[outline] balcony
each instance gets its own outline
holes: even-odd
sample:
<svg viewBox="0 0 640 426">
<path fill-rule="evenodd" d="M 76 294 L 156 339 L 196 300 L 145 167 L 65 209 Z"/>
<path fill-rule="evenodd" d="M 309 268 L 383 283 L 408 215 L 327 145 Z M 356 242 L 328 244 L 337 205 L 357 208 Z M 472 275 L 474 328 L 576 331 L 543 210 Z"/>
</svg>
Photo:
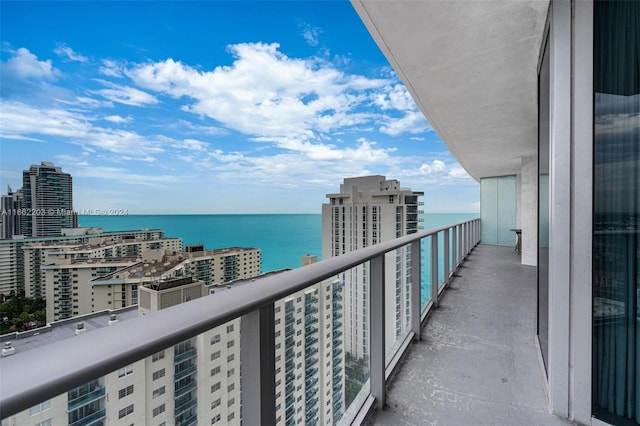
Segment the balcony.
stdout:
<svg viewBox="0 0 640 426">
<path fill-rule="evenodd" d="M 473 251 L 460 276 L 451 282 L 448 291 L 444 293 L 422 333 L 422 340 L 413 344 L 402 366 L 392 381 L 387 394 L 387 409 L 373 413 L 369 422 L 381 425 L 410 424 L 526 424 L 565 425 L 570 423 L 548 413 L 541 369 L 535 345 L 536 323 L 536 268 L 520 266 L 520 260 L 511 247 L 486 246 L 480 245 Z"/>
<path fill-rule="evenodd" d="M 412 341 L 420 339 L 422 322 L 438 305 L 440 291 L 449 284 L 449 280 L 478 242 L 480 231 L 479 220 L 471 220 L 395 239 L 300 268 L 256 279 L 256 284 L 234 287 L 213 297 L 204 297 L 128 321 L 125 327 L 119 325 L 97 329 L 74 338 L 48 344 L 46 348 L 50 360 L 43 366 L 40 350 L 23 351 L 0 360 L 3 378 L 0 384 L 0 410 L 4 416 L 11 416 L 53 397 L 64 387 L 71 388 L 114 371 L 235 319 L 241 318 L 240 383 L 244 421 L 248 424 L 274 424 L 276 418 L 275 405 L 275 303 L 297 292 L 367 262 L 370 303 L 368 310 L 369 340 L 363 352 L 367 358 L 365 383 L 354 403 L 345 408 L 343 420 L 360 424 L 375 406 L 384 407 L 387 403 L 386 380 L 405 353 L 424 344 L 411 345 Z M 411 290 L 410 322 L 399 337 L 385 345 L 385 335 L 396 328 L 394 323 L 384 324 L 388 317 L 395 318 L 395 303 L 385 303 L 385 267 L 395 267 L 395 261 L 386 265 L 385 254 L 403 247 L 411 247 L 411 256 L 402 258 L 414 272 L 408 286 Z M 196 372 L 198 366 L 192 365 L 174 375 L 175 381 Z M 316 375 L 318 368 L 305 366 L 306 375 Z M 430 248 L 430 255 L 423 259 L 421 247 Z M 286 366 L 287 374 L 296 367 L 290 359 Z M 394 315 L 372 315 L 371 312 L 385 312 L 385 308 Z M 319 341 L 314 337 L 304 342 L 312 346 Z M 342 321 L 333 321 L 334 331 L 342 326 Z M 423 262 L 425 266 L 424 278 L 420 268 Z M 284 309 L 290 313 L 294 310 L 288 306 Z M 344 387 L 336 391 L 346 394 Z M 74 352 L 74 357 L 63 356 Z M 334 355 L 341 355 L 339 348 Z"/>
</svg>

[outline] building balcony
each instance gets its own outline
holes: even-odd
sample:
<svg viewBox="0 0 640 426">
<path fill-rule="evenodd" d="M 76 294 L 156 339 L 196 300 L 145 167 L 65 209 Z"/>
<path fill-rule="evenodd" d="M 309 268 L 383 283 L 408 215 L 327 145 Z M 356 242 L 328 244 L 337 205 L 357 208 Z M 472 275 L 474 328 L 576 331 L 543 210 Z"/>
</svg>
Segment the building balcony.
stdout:
<svg viewBox="0 0 640 426">
<path fill-rule="evenodd" d="M 101 398 L 105 397 L 105 387 L 98 387 L 92 391 L 78 398 L 69 401 L 68 404 L 67 411 L 72 411 L 82 406 L 90 403 Z"/>
<path fill-rule="evenodd" d="M 0 359 L 3 379 L 0 383 L 0 410 L 5 417 L 13 416 L 59 394 L 62 383 L 70 389 L 88 381 L 110 374 L 137 359 L 142 359 L 240 317 L 240 368 L 236 370 L 239 375 L 243 421 L 248 424 L 275 423 L 276 368 L 274 362 L 276 339 L 275 315 L 276 302 L 293 294 L 368 261 L 369 298 L 367 316 L 369 341 L 359 357 L 352 359 L 352 364 L 360 367 L 355 382 L 360 389 L 352 403 L 342 410 L 345 422 L 360 424 L 377 407 L 388 407 L 381 415 L 392 414 L 393 407 L 387 403 L 387 378 L 407 353 L 410 361 L 414 352 L 424 347 L 431 351 L 441 350 L 437 342 L 421 338 L 422 326 L 431 312 L 436 312 L 440 295 L 449 284 L 450 279 L 467 258 L 474 260 L 462 276 L 468 279 L 475 264 L 481 263 L 481 257 L 470 253 L 479 240 L 480 230 L 478 219 L 403 237 L 275 275 L 258 278 L 255 284 L 235 287 L 212 297 L 203 297 L 156 312 L 108 327 L 100 328 L 69 339 L 47 344 L 48 362 L 43 366 L 40 350 L 18 350 L 16 354 Z M 386 286 L 395 286 L 396 282 L 385 283 L 385 268 L 395 268 L 395 258 L 387 263 L 385 254 L 403 247 L 411 247 L 412 255 L 401 257 L 414 272 L 410 283 L 411 295 L 410 325 L 396 338 L 395 323 L 397 303 L 385 302 Z M 347 387 L 350 372 L 345 369 L 345 377 L 333 391 L 346 395 L 354 389 L 351 381 Z M 193 364 L 174 374 L 174 381 L 198 372 L 197 357 Z M 333 351 L 335 367 L 346 364 L 346 348 Z M 286 377 L 297 368 L 292 358 L 287 362 L 283 360 Z M 304 368 L 307 380 L 319 370 L 308 363 Z M 423 364 L 421 368 L 428 371 L 441 369 L 436 363 Z M 499 383 L 510 383 L 510 376 L 500 371 Z M 305 339 L 305 347 L 317 345 L 318 338 Z M 481 291 L 492 287 L 480 281 L 474 287 Z M 287 386 L 285 391 L 289 397 L 294 392 L 295 386 Z M 425 257 L 421 247 L 430 246 L 430 255 Z M 400 386 L 394 385 L 388 400 L 395 401 L 394 390 Z M 343 326 L 340 321 L 333 321 L 333 331 Z M 495 306 L 501 306 L 500 299 L 495 297 Z M 483 365 L 466 360 L 467 365 Z M 385 335 L 393 337 L 385 344 Z M 484 262 L 490 267 L 492 263 L 490 259 Z M 179 410 L 190 408 L 180 405 Z M 404 371 L 401 367 L 397 377 Z"/>
<path fill-rule="evenodd" d="M 521 265 L 519 258 L 510 247 L 480 245 L 472 252 L 461 276 L 451 281 L 448 291 L 444 292 L 422 332 L 422 339 L 414 343 L 405 360 L 388 387 L 387 408 L 373 412 L 367 423 L 379 425 L 418 424 L 468 425 L 473 424 L 523 424 L 566 425 L 571 423 L 548 413 L 542 368 L 538 359 L 535 340 L 536 330 L 535 300 L 537 296 L 536 268 Z"/>
</svg>

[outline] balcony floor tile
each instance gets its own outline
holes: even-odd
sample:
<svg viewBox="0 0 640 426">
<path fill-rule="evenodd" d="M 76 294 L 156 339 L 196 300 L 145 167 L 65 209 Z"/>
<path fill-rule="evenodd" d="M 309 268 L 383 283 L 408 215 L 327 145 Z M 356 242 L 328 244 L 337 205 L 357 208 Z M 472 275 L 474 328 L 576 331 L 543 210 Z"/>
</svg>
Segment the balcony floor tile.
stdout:
<svg viewBox="0 0 640 426">
<path fill-rule="evenodd" d="M 414 343 L 388 388 L 387 408 L 372 414 L 367 423 L 377 425 L 564 425 L 571 423 L 548 413 L 542 373 L 535 343 L 536 319 L 536 268 L 520 265 L 520 260 L 511 247 L 481 245 L 475 248 L 441 299 L 440 307 L 433 313 L 423 331 L 423 341 Z"/>
</svg>

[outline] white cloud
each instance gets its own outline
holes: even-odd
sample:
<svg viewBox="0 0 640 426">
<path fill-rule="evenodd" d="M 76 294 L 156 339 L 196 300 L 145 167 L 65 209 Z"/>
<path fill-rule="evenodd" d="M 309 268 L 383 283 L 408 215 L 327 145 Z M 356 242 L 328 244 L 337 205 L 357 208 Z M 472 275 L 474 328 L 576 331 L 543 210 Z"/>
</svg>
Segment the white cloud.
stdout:
<svg viewBox="0 0 640 426">
<path fill-rule="evenodd" d="M 59 75 L 59 71 L 53 67 L 51 60 L 39 61 L 36 55 L 35 55 L 25 48 L 20 48 L 16 51 L 11 53 L 15 55 L 2 65 L 2 72 L 23 79 L 38 79 L 53 80 Z"/>
<path fill-rule="evenodd" d="M 179 149 L 186 149 L 184 150 L 203 152 L 207 150 L 208 144 L 204 142 L 193 139 L 185 139 L 181 141 L 176 141 L 172 146 Z"/>
<path fill-rule="evenodd" d="M 114 123 L 118 124 L 122 124 L 131 122 L 133 118 L 131 116 L 125 117 L 123 117 L 119 115 L 111 115 L 104 117 L 104 120 Z"/>
<path fill-rule="evenodd" d="M 308 45 L 313 47 L 317 47 L 319 43 L 319 37 L 322 32 L 322 29 L 318 27 L 313 27 L 310 25 L 305 23 L 299 25 L 302 31 L 302 35 Z"/>
<path fill-rule="evenodd" d="M 58 43 L 56 48 L 54 49 L 54 53 L 58 54 L 59 56 L 66 57 L 68 60 L 73 61 L 84 63 L 88 61 L 87 57 L 79 54 L 67 45 L 63 43 Z"/>
<path fill-rule="evenodd" d="M 95 178 L 103 180 L 112 180 L 128 184 L 161 187 L 167 184 L 178 182 L 178 177 L 170 175 L 147 175 L 136 173 L 124 168 L 115 167 L 93 166 L 88 167 L 79 167 L 72 172 L 74 176 L 85 178 Z"/>
<path fill-rule="evenodd" d="M 416 111 L 406 113 L 402 118 L 387 117 L 385 120 L 387 122 L 379 128 L 379 132 L 392 136 L 397 136 L 403 133 L 424 133 L 432 130 L 429 124 L 421 113 Z"/>
<path fill-rule="evenodd" d="M 283 148 L 309 150 L 307 142 L 318 138 L 320 133 L 325 133 L 368 122 L 374 118 L 373 114 L 356 112 L 356 108 L 369 102 L 366 91 L 380 88 L 389 84 L 388 80 L 370 79 L 364 77 L 347 75 L 320 61 L 295 59 L 290 58 L 280 52 L 278 44 L 248 43 L 228 46 L 236 61 L 230 66 L 220 66 L 211 71 L 201 71 L 172 59 L 136 66 L 126 73 L 141 87 L 178 98 L 186 97 L 194 102 L 183 106 L 183 110 L 214 119 L 230 128 L 251 136 L 257 141 L 272 142 Z"/>
<path fill-rule="evenodd" d="M 184 120 L 178 120 L 178 124 L 194 132 L 203 133 L 210 135 L 225 135 L 229 133 L 226 130 L 220 127 L 198 125 L 188 121 Z"/>
<path fill-rule="evenodd" d="M 102 61 L 102 65 L 99 69 L 99 72 L 103 75 L 110 77 L 122 77 L 123 73 L 123 66 L 117 62 L 112 60 L 106 59 Z"/>
<path fill-rule="evenodd" d="M 157 104 L 158 100 L 154 96 L 135 88 L 120 85 L 103 80 L 96 79 L 109 88 L 91 92 L 100 95 L 111 101 L 128 105 L 136 106 L 140 106 L 152 104 Z"/>
<path fill-rule="evenodd" d="M 55 108 L 39 109 L 16 102 L 4 102 L 0 116 L 0 137 L 7 135 L 19 135 L 25 137 L 36 135 L 55 137 L 61 137 L 87 150 L 98 149 L 120 154 L 124 154 L 143 161 L 149 161 L 153 155 L 164 152 L 164 141 L 159 138 L 146 137 L 134 132 L 116 129 L 94 126 L 91 118 L 80 113 Z"/>
</svg>

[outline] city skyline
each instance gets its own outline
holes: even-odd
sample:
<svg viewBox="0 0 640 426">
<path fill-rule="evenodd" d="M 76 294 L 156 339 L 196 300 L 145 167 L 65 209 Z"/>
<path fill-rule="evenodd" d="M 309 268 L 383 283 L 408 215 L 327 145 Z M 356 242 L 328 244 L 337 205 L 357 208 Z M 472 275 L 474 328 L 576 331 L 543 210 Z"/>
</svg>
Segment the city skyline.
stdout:
<svg viewBox="0 0 640 426">
<path fill-rule="evenodd" d="M 424 118 L 348 2 L 242 2 L 38 3 L 2 2 L 2 90 L 0 188 L 20 189 L 22 171 L 42 161 L 51 161 L 74 177 L 74 209 L 126 209 L 130 214 L 247 213 L 319 213 L 326 194 L 347 177 L 380 174 L 394 177 L 415 190 L 425 191 L 425 212 L 479 212 L 479 186 L 459 165 Z"/>
</svg>

